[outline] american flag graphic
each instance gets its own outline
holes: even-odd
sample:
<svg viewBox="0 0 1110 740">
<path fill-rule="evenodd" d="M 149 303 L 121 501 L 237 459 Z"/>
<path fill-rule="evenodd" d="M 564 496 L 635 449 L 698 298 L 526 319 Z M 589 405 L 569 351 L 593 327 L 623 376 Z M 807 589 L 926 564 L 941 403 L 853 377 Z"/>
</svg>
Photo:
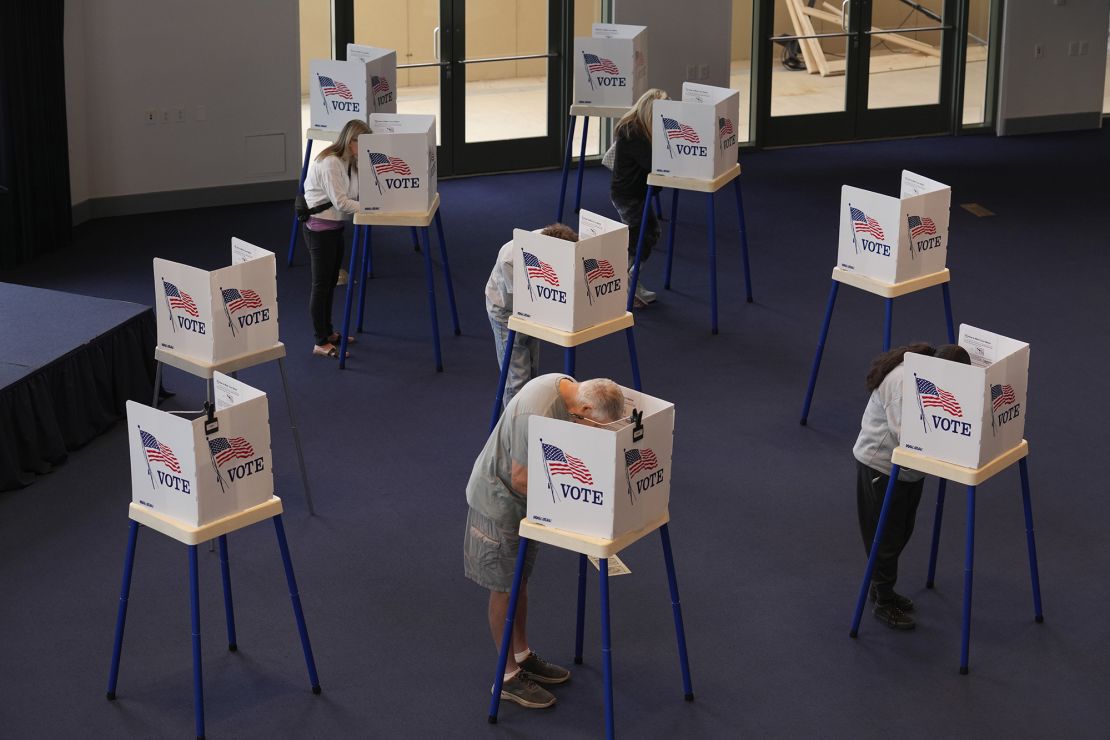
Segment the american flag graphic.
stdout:
<svg viewBox="0 0 1110 740">
<path fill-rule="evenodd" d="M 257 292 L 247 289 L 222 289 L 222 293 L 223 299 L 229 311 L 233 313 L 244 308 L 259 308 L 263 305 L 261 299 Z"/>
<path fill-rule="evenodd" d="M 539 259 L 533 254 L 524 251 L 523 255 L 527 273 L 529 277 L 541 279 L 555 287 L 559 287 L 560 284 L 556 273 L 552 267 L 547 263 Z"/>
<path fill-rule="evenodd" d="M 962 409 L 954 395 L 938 387 L 933 383 L 922 378 L 916 378 L 917 390 L 922 403 L 924 407 L 939 407 L 951 415 L 957 417 L 962 417 Z"/>
<path fill-rule="evenodd" d="M 993 404 L 993 410 L 996 411 L 1004 405 L 1014 403 L 1017 399 L 1012 386 L 1007 384 L 993 384 L 991 387 L 991 396 Z"/>
<path fill-rule="evenodd" d="M 612 265 L 609 261 L 590 258 L 583 261 L 584 270 L 587 283 L 591 283 L 596 280 L 601 279 L 613 279 L 615 275 Z"/>
<path fill-rule="evenodd" d="M 719 134 L 721 139 L 734 134 L 734 127 L 732 121 L 727 118 L 721 117 L 718 122 L 719 130 Z"/>
<path fill-rule="evenodd" d="M 680 138 L 694 144 L 700 143 L 700 139 L 694 129 L 685 124 L 679 122 L 674 119 L 666 117 L 661 117 L 662 123 L 668 139 Z"/>
<path fill-rule="evenodd" d="M 854 229 L 857 233 L 862 232 L 870 234 L 877 239 L 884 239 L 885 235 L 879 223 L 874 219 L 869 217 L 857 208 L 851 207 L 850 212 Z"/>
<path fill-rule="evenodd" d="M 252 445 L 243 437 L 219 437 L 208 440 L 210 452 L 219 466 L 233 459 L 252 459 L 255 455 Z"/>
<path fill-rule="evenodd" d="M 634 449 L 625 451 L 625 461 L 630 474 L 636 475 L 645 470 L 650 470 L 655 469 L 658 465 L 658 461 L 653 451 L 649 447 L 642 450 Z"/>
<path fill-rule="evenodd" d="M 319 82 L 324 96 L 333 95 L 349 100 L 353 98 L 351 90 L 341 82 L 338 82 L 327 76 L 318 76 Z"/>
<path fill-rule="evenodd" d="M 152 434 L 140 430 L 140 436 L 148 461 L 160 463 L 173 472 L 181 474 L 181 467 L 171 448 L 168 446 L 159 442 Z"/>
<path fill-rule="evenodd" d="M 582 56 L 589 72 L 603 72 L 607 74 L 614 75 L 620 74 L 619 69 L 612 60 L 592 54 L 586 53 Z"/>
<path fill-rule="evenodd" d="M 390 92 L 390 86 L 386 77 L 372 76 L 371 78 L 372 88 L 373 92 L 377 94 Z"/>
<path fill-rule="evenodd" d="M 196 304 L 190 295 L 178 289 L 175 284 L 163 281 L 165 293 L 171 308 L 177 308 L 183 310 L 190 315 L 194 317 L 199 317 L 199 312 Z"/>
<path fill-rule="evenodd" d="M 593 485 L 594 481 L 590 472 L 580 459 L 564 453 L 559 447 L 546 443 L 542 443 L 543 454 L 549 470 L 553 474 L 561 474 L 568 475 L 584 485 Z"/>
<path fill-rule="evenodd" d="M 908 216 L 908 225 L 910 229 L 911 237 L 916 237 L 923 234 L 936 235 L 936 227 L 935 223 L 930 217 Z"/>
<path fill-rule="evenodd" d="M 405 161 L 399 158 L 375 152 L 370 152 L 370 160 L 375 170 L 378 174 L 393 173 L 404 176 L 408 176 L 412 174 L 411 170 Z"/>
</svg>

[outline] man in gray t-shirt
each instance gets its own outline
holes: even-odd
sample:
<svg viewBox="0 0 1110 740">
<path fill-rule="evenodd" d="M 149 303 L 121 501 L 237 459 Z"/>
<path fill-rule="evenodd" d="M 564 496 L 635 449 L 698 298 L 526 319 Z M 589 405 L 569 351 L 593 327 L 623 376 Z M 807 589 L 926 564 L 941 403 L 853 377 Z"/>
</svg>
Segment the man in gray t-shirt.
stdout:
<svg viewBox="0 0 1110 740">
<path fill-rule="evenodd" d="M 519 545 L 518 524 L 526 515 L 528 444 L 528 420 L 533 415 L 599 426 L 615 421 L 624 415 L 624 398 L 620 387 L 610 380 L 598 379 L 579 382 L 562 374 L 546 374 L 528 382 L 508 405 L 475 462 L 466 489 L 469 508 L 464 545 L 464 572 L 467 577 L 490 591 L 488 615 L 491 634 L 498 647 L 507 615 L 509 598 Z M 569 679 L 569 671 L 544 661 L 530 649 L 526 635 L 527 607 L 527 580 L 535 560 L 536 546 L 528 548 L 501 697 L 531 708 L 552 706 L 556 698 L 536 683 L 557 684 Z"/>
</svg>

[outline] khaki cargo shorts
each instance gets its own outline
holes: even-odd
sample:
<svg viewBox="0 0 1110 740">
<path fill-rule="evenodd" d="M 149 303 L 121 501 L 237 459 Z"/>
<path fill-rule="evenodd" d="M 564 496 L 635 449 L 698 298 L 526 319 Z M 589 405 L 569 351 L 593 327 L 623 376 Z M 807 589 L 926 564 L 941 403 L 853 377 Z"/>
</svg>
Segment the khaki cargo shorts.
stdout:
<svg viewBox="0 0 1110 740">
<path fill-rule="evenodd" d="M 511 588 L 520 542 L 516 524 L 509 530 L 503 528 L 496 522 L 469 508 L 464 541 L 464 573 L 466 577 L 487 589 L 498 592 L 510 592 Z M 525 579 L 530 576 L 538 549 L 535 543 L 530 543 L 526 555 L 523 575 Z"/>
</svg>

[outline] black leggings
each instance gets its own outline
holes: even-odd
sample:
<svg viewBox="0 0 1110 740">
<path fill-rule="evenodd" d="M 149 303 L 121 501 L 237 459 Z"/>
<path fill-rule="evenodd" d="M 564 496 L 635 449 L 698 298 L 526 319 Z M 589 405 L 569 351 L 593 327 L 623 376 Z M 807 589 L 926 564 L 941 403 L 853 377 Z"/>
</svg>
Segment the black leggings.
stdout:
<svg viewBox="0 0 1110 740">
<path fill-rule="evenodd" d="M 883 538 L 880 544 L 871 583 L 880 594 L 893 591 L 898 572 L 898 559 L 913 533 L 917 511 L 922 494 L 924 478 L 912 482 L 897 480 L 893 489 Z M 890 477 L 857 461 L 857 507 L 860 530 L 866 553 L 870 554 L 888 482 Z"/>
<path fill-rule="evenodd" d="M 310 254 L 311 276 L 311 287 L 309 305 L 316 345 L 328 344 L 328 339 L 334 332 L 331 318 L 334 295 L 344 248 L 343 229 L 338 229 L 323 231 L 312 231 L 304 227 L 304 237 Z"/>
</svg>

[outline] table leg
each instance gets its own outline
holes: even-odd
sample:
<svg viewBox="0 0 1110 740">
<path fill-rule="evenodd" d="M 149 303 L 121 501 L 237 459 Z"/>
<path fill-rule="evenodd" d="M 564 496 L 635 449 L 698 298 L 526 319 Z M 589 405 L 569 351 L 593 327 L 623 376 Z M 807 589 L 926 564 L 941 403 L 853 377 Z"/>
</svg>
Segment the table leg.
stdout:
<svg viewBox="0 0 1110 740">
<path fill-rule="evenodd" d="M 373 258 L 371 238 L 371 233 L 372 227 L 368 225 L 365 230 L 363 237 L 364 261 L 364 266 L 363 281 L 374 278 Z"/>
<path fill-rule="evenodd" d="M 936 508 L 932 533 L 931 547 L 926 585 L 927 588 L 933 588 L 935 575 L 936 565 L 943 514 L 946 490 L 946 478 L 939 479 Z"/>
<path fill-rule="evenodd" d="M 507 376 L 516 335 L 516 330 L 509 330 L 501 364 L 498 387 L 496 394 L 490 422 L 490 432 L 492 432 L 502 411 L 504 393 L 507 382 Z"/>
<path fill-rule="evenodd" d="M 1040 623 L 1044 622 L 1042 607 L 1038 563 L 1036 551 L 1027 464 L 1027 458 L 1022 458 L 1019 462 L 1019 469 L 1021 480 L 1027 539 L 1027 543 L 1030 565 L 1030 570 L 1035 616 L 1035 622 Z"/>
<path fill-rule="evenodd" d="M 857 638 L 862 614 L 867 599 L 871 580 L 874 570 L 881 541 L 885 528 L 896 480 L 900 469 L 900 465 L 894 464 L 891 470 L 889 481 L 878 521 L 865 572 L 860 588 L 849 637 Z"/>
<path fill-rule="evenodd" d="M 453 283 L 450 270 L 446 247 L 445 239 L 439 210 L 437 209 L 434 218 L 439 242 L 447 293 L 452 319 L 454 333 L 457 337 L 461 334 L 453 287 Z"/>
<path fill-rule="evenodd" d="M 662 209 L 660 199 L 661 188 L 655 191 L 653 198 L 654 206 L 657 218 L 662 220 Z"/>
<path fill-rule="evenodd" d="M 307 139 L 306 143 L 301 172 L 298 184 L 298 194 L 304 194 L 304 185 L 310 161 L 310 157 L 312 146 L 312 139 Z M 291 230 L 288 249 L 287 266 L 292 266 L 294 257 L 299 224 L 295 214 Z"/>
<path fill-rule="evenodd" d="M 583 664 L 583 653 L 585 610 L 587 567 L 587 557 L 584 553 L 579 555 L 576 621 L 576 632 L 574 658 L 574 664 Z"/>
<path fill-rule="evenodd" d="M 508 653 L 511 645 L 513 626 L 529 540 L 521 536 L 519 540 L 519 545 L 503 635 L 499 653 L 498 664 L 491 699 L 488 717 L 488 723 L 496 724 Z"/>
<path fill-rule="evenodd" d="M 359 291 L 358 318 L 356 329 L 359 334 L 363 332 L 364 317 L 368 279 L 367 278 L 371 271 L 369 264 L 370 258 L 371 237 L 372 227 L 368 225 L 361 227 L 363 234 L 361 250 L 362 248 L 362 264 L 360 272 L 362 279 L 360 280 Z M 354 280 L 354 273 L 350 273 L 349 280 Z"/>
<path fill-rule="evenodd" d="M 436 371 L 441 373 L 443 368 L 440 343 L 433 271 L 431 256 L 429 231 L 427 225 L 421 228 L 424 251 L 425 269 L 432 334 Z"/>
<path fill-rule="evenodd" d="M 282 515 L 278 514 L 273 519 L 276 534 L 281 555 L 297 627 L 301 642 L 313 694 L 320 694 L 321 690 L 297 585 L 282 520 Z"/>
<path fill-rule="evenodd" d="M 339 357 L 339 368 L 344 370 L 345 366 L 348 344 L 351 326 L 351 315 L 354 292 L 354 281 L 349 278 L 346 287 L 343 326 L 340 336 Z M 352 276 L 356 274 L 356 260 L 358 252 L 357 246 L 360 226 L 354 225 L 353 230 L 348 275 Z"/>
<path fill-rule="evenodd" d="M 205 737 L 201 645 L 197 549 L 197 545 L 189 545 L 188 550 L 188 564 L 190 587 L 190 606 L 192 637 L 193 675 L 195 726 L 197 739 Z"/>
<path fill-rule="evenodd" d="M 110 701 L 115 699 L 121 653 L 135 554 L 139 524 L 133 520 L 129 520 L 129 532 L 123 570 L 113 647 L 113 651 L 106 694 L 106 698 Z"/>
<path fill-rule="evenodd" d="M 565 347 L 564 362 L 564 373 L 572 378 L 574 377 L 576 362 L 576 354 L 575 347 Z"/>
<path fill-rule="evenodd" d="M 220 535 L 218 539 L 222 581 L 224 598 L 229 650 L 233 652 L 237 651 L 237 644 L 229 561 L 226 535 Z"/>
<path fill-rule="evenodd" d="M 672 199 L 670 221 L 668 227 L 668 238 L 667 259 L 665 269 L 664 284 L 664 288 L 669 290 L 671 280 L 674 246 L 674 240 L 677 217 L 678 202 L 680 190 L 677 188 L 672 189 Z"/>
<path fill-rule="evenodd" d="M 883 344 L 883 352 L 890 351 L 891 341 L 892 319 L 893 298 L 885 298 L 885 305 L 884 331 Z"/>
<path fill-rule="evenodd" d="M 161 386 L 163 363 L 156 361 L 156 372 L 154 382 L 153 398 L 151 406 L 157 409 L 159 398 L 159 393 Z"/>
<path fill-rule="evenodd" d="M 284 357 L 279 357 L 277 361 L 281 378 L 291 429 L 295 445 L 308 510 L 310 515 L 315 515 L 313 500 L 305 463 L 300 435 L 294 412 L 292 397 L 290 393 L 284 363 Z"/>
<path fill-rule="evenodd" d="M 413 247 L 414 251 L 419 252 L 421 251 L 419 233 L 417 227 L 410 227 L 411 233 L 413 240 Z"/>
<path fill-rule="evenodd" d="M 839 281 L 833 280 L 827 302 L 827 304 L 809 380 L 803 406 L 800 423 L 806 426 L 825 344 L 828 334 L 839 285 Z"/>
<path fill-rule="evenodd" d="M 950 296 L 949 282 L 942 283 L 942 289 L 946 320 L 947 336 L 949 344 L 955 344 L 957 340 L 955 335 L 953 317 Z"/>
<path fill-rule="evenodd" d="M 633 388 L 638 391 L 642 390 L 641 380 L 636 347 L 633 330 L 633 327 L 628 327 L 625 332 L 628 345 L 633 378 Z"/>
<path fill-rule="evenodd" d="M 750 272 L 748 243 L 747 236 L 746 220 L 742 197 L 742 192 L 739 178 L 733 180 L 738 213 L 742 261 L 744 273 L 746 300 L 749 304 L 753 302 Z"/>
<path fill-rule="evenodd" d="M 960 674 L 964 676 L 968 673 L 972 592 L 974 547 L 975 500 L 976 486 L 967 486 L 967 521 L 963 605 Z"/>
<path fill-rule="evenodd" d="M 638 281 L 644 235 L 648 218 L 651 197 L 656 188 L 652 185 L 648 185 L 641 222 L 632 269 L 630 275 L 626 310 L 631 311 Z"/>
<path fill-rule="evenodd" d="M 580 209 L 583 185 L 583 179 L 585 167 L 585 158 L 587 142 L 587 136 L 589 124 L 589 116 L 584 116 L 583 121 L 579 160 L 577 166 L 577 173 L 576 194 L 574 212 L 578 213 Z"/>
<path fill-rule="evenodd" d="M 560 192 L 556 218 L 556 223 L 561 223 L 563 219 L 563 212 L 569 168 L 576 121 L 576 117 L 572 115 L 568 117 L 568 130 L 562 170 Z"/>
<path fill-rule="evenodd" d="M 716 238 L 715 219 L 715 205 L 713 193 L 707 193 L 707 219 L 709 246 L 709 272 L 710 282 L 711 324 L 712 334 L 716 335 L 718 331 L 717 282 Z"/>
<path fill-rule="evenodd" d="M 606 737 L 611 740 L 614 736 L 614 716 L 612 674 L 612 658 L 608 570 L 608 558 L 599 558 L 600 575 L 601 627 L 602 653 L 605 708 Z"/>
<path fill-rule="evenodd" d="M 670 541 L 668 524 L 664 524 L 659 528 L 662 542 L 675 627 L 683 684 L 685 701 L 693 701 L 694 697 L 689 665 L 685 634 L 672 550 Z"/>
</svg>

